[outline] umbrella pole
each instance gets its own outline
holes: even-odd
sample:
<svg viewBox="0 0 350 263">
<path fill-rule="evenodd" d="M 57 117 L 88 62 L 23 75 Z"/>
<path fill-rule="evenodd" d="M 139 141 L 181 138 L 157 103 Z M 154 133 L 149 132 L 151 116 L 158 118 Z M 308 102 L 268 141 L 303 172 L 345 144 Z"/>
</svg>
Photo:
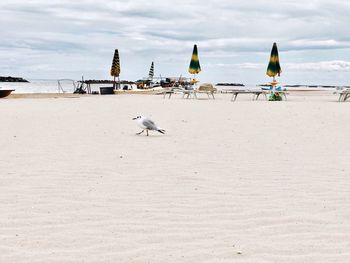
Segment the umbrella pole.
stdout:
<svg viewBox="0 0 350 263">
<path fill-rule="evenodd" d="M 275 87 L 276 83 L 275 76 L 273 77 L 272 88 L 272 92 L 274 95 L 275 91 Z"/>
<path fill-rule="evenodd" d="M 120 89 L 120 77 L 118 75 L 118 89 Z"/>
<path fill-rule="evenodd" d="M 113 88 L 114 89 L 116 89 L 116 80 L 115 82 L 116 77 L 114 75 Z"/>
</svg>

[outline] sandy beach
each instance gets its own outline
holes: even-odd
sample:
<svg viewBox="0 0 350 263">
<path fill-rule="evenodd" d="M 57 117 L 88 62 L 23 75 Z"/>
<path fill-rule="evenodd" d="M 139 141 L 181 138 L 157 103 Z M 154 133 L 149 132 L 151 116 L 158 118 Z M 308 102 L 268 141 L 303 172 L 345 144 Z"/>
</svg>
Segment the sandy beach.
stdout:
<svg viewBox="0 0 350 263">
<path fill-rule="evenodd" d="M 60 262 L 149 262 L 153 263 L 186 262 L 222 262 L 286 262 L 290 263 L 311 262 L 350 262 L 350 150 L 349 145 L 350 123 L 350 103 L 337 103 L 337 96 L 329 92 L 301 92 L 289 94 L 287 102 L 250 101 L 250 96 L 239 96 L 236 102 L 230 102 L 230 94 L 218 94 L 217 99 L 183 100 L 177 94 L 171 99 L 163 99 L 160 95 L 65 96 L 12 96 L 0 100 L 1 122 L 0 149 L 0 262 L 33 262 L 37 263 Z M 140 130 L 131 119 L 138 115 L 150 116 L 158 125 L 166 130 L 166 134 L 152 133 L 148 136 L 134 134 Z"/>
</svg>

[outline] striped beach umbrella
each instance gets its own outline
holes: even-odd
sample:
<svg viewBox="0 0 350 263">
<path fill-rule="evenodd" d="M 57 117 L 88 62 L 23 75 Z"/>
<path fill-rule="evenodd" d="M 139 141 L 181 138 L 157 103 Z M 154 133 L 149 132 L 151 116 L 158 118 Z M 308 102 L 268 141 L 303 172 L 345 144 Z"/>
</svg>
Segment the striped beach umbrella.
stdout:
<svg viewBox="0 0 350 263">
<path fill-rule="evenodd" d="M 114 55 L 110 72 L 111 76 L 115 77 L 114 78 L 114 89 L 115 87 L 115 80 L 117 76 L 120 83 L 119 77 L 120 73 L 120 62 L 118 49 L 115 49 Z"/>
<path fill-rule="evenodd" d="M 200 64 L 199 61 L 197 45 L 194 45 L 193 51 L 189 67 L 189 73 L 194 75 L 199 73 L 201 70 Z"/>
<path fill-rule="evenodd" d="M 154 76 L 154 62 L 152 62 L 151 65 L 149 73 L 149 79 L 152 80 Z"/>
<path fill-rule="evenodd" d="M 270 60 L 268 65 L 266 74 L 270 77 L 273 77 L 273 82 L 275 82 L 275 79 L 276 75 L 280 76 L 281 72 L 282 72 L 279 61 L 279 57 L 278 53 L 277 44 L 273 42 L 273 46 L 271 51 Z"/>
</svg>

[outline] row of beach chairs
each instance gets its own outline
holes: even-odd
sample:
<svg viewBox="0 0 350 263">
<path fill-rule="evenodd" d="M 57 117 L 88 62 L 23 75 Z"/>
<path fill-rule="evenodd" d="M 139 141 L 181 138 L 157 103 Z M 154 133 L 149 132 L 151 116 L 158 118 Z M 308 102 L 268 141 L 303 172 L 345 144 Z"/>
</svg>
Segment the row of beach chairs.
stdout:
<svg viewBox="0 0 350 263">
<path fill-rule="evenodd" d="M 182 98 L 187 98 L 185 99 L 193 98 L 198 99 L 197 93 L 198 94 L 206 94 L 208 97 L 208 99 L 215 99 L 214 93 L 218 90 L 211 84 L 203 84 L 197 89 L 190 87 L 181 88 L 177 87 L 171 88 L 162 92 L 163 96 L 165 99 L 167 95 L 169 99 L 170 99 L 173 94 L 176 93 L 180 93 L 182 94 Z"/>
<path fill-rule="evenodd" d="M 178 93 L 182 94 L 182 98 L 187 99 L 193 98 L 194 99 L 198 99 L 198 94 L 206 94 L 208 97 L 208 99 L 215 99 L 214 95 L 218 90 L 211 84 L 202 84 L 199 88 L 195 89 L 191 88 L 170 88 L 162 92 L 164 100 L 168 96 L 169 100 L 173 94 Z M 258 100 L 261 95 L 267 100 L 270 93 L 271 95 L 271 90 L 267 90 L 261 89 L 262 90 L 234 89 L 226 89 L 222 92 L 232 94 L 231 101 L 236 101 L 238 95 L 243 94 L 253 94 L 253 100 Z M 339 95 L 338 102 L 344 102 L 350 99 L 350 89 L 345 89 L 334 92 L 334 93 Z M 288 93 L 286 90 L 276 90 L 282 97 L 286 101 Z"/>
<path fill-rule="evenodd" d="M 208 97 L 208 99 L 215 99 L 214 95 L 218 90 L 211 84 L 202 84 L 199 88 L 195 89 L 191 88 L 185 89 L 187 88 L 170 88 L 166 90 L 162 91 L 163 96 L 164 100 L 166 97 L 171 98 L 173 94 L 178 93 L 182 94 L 182 98 L 187 99 L 193 98 L 194 99 L 198 99 L 198 94 L 206 94 Z M 229 89 L 225 89 L 225 93 L 232 93 L 231 101 L 236 101 L 238 95 L 243 94 L 253 94 L 253 100 L 258 100 L 259 97 L 262 96 L 267 100 L 268 99 L 267 95 L 271 93 L 271 91 L 265 90 L 259 90 Z M 287 101 L 287 91 L 276 91 Z"/>
</svg>

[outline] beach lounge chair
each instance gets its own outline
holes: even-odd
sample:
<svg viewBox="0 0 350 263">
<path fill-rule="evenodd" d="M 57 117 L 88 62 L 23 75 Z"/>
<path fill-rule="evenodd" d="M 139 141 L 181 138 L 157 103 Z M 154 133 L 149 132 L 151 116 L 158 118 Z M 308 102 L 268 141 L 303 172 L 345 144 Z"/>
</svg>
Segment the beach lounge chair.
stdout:
<svg viewBox="0 0 350 263">
<path fill-rule="evenodd" d="M 183 93 L 182 97 L 183 99 L 186 98 L 186 99 L 193 98 L 197 98 L 195 91 L 195 89 L 193 85 L 191 84 L 187 84 L 189 85 L 184 85 L 182 89 L 181 88 L 182 95 Z"/>
<path fill-rule="evenodd" d="M 160 93 L 163 95 L 163 99 L 167 98 L 166 97 L 166 95 L 168 95 L 168 99 L 170 99 L 172 95 L 173 94 L 179 92 L 180 92 L 183 90 L 178 87 L 168 87 L 170 88 L 166 88 Z"/>
<path fill-rule="evenodd" d="M 275 91 L 286 91 L 286 88 L 281 88 L 283 87 L 279 86 L 275 88 Z M 262 90 L 272 91 L 272 86 L 267 86 L 269 87 L 261 87 Z"/>
<path fill-rule="evenodd" d="M 264 96 L 266 101 L 267 99 L 267 94 L 271 93 L 270 92 L 265 90 L 249 90 L 235 89 L 231 89 L 226 91 L 229 93 L 232 93 L 231 101 L 236 101 L 238 95 L 241 94 L 253 94 L 253 100 L 258 100 L 259 97 L 262 93 Z"/>
<path fill-rule="evenodd" d="M 339 98 L 338 101 L 340 102 L 344 102 L 350 98 L 350 89 L 345 89 L 338 92 L 334 92 L 339 94 Z"/>
<path fill-rule="evenodd" d="M 277 93 L 283 97 L 284 97 L 285 100 L 287 100 L 287 96 L 285 95 L 288 95 L 287 89 L 285 88 L 281 88 L 283 87 L 279 86 L 274 89 L 275 94 L 276 93 Z M 264 91 L 270 91 L 272 95 L 273 89 L 272 85 L 267 87 L 262 87 L 261 89 Z"/>
<path fill-rule="evenodd" d="M 196 94 L 200 93 L 204 93 L 207 94 L 207 95 L 210 100 L 211 96 L 214 100 L 215 99 L 214 94 L 217 90 L 213 85 L 209 83 L 207 83 L 200 85 L 200 86 L 196 91 L 195 89 L 195 96 L 197 99 L 197 95 Z"/>
</svg>

